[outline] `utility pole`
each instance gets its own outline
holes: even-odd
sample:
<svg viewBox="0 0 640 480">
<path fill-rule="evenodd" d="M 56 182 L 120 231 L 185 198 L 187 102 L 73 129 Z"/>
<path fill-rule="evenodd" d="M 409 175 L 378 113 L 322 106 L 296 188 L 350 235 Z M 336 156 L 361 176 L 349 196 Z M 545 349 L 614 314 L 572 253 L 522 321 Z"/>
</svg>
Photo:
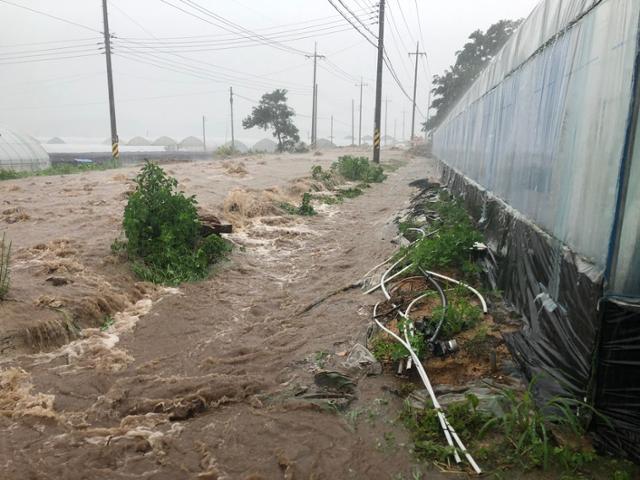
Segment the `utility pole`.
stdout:
<svg viewBox="0 0 640 480">
<path fill-rule="evenodd" d="M 231 145 L 232 151 L 235 150 L 234 126 L 234 121 L 233 100 L 233 89 L 234 88 L 230 87 L 230 103 L 231 135 Z"/>
<path fill-rule="evenodd" d="M 406 115 L 406 111 L 404 110 L 403 109 L 402 130 L 402 137 L 403 143 L 406 138 L 405 119 Z"/>
<path fill-rule="evenodd" d="M 394 131 L 393 140 L 394 146 L 397 142 L 397 118 L 394 118 Z"/>
<path fill-rule="evenodd" d="M 206 130 L 205 128 L 206 118 L 203 114 L 202 119 L 202 127 L 203 145 L 203 151 L 206 152 Z"/>
<path fill-rule="evenodd" d="M 359 135 L 358 146 L 361 146 L 362 142 L 362 111 L 363 107 L 362 103 L 363 95 L 363 88 L 364 86 L 368 86 L 368 84 L 363 83 L 363 80 L 361 76 L 361 81 L 359 84 L 355 84 L 360 88 L 360 94 L 359 115 Z"/>
<path fill-rule="evenodd" d="M 104 37 L 106 61 L 107 71 L 108 89 L 110 116 L 111 139 L 112 147 L 112 157 L 117 163 L 119 160 L 119 141 L 116 122 L 115 104 L 113 80 L 111 54 L 111 43 L 108 19 L 107 0 L 103 0 L 103 11 Z"/>
<path fill-rule="evenodd" d="M 310 142 L 312 148 L 315 148 L 316 143 L 317 139 L 317 59 L 320 58 L 322 59 L 326 57 L 322 55 L 318 55 L 317 50 L 317 43 L 316 41 L 313 55 L 305 55 L 306 58 L 313 58 L 314 63 L 313 68 L 313 78 L 312 113 L 311 140 Z"/>
<path fill-rule="evenodd" d="M 384 144 L 386 147 L 388 140 L 388 130 L 387 126 L 388 116 L 388 105 L 389 101 L 388 97 L 385 97 L 385 114 L 384 135 Z"/>
<path fill-rule="evenodd" d="M 415 55 L 416 58 L 415 63 L 414 86 L 413 95 L 412 116 L 411 133 L 411 140 L 413 140 L 415 136 L 415 124 L 416 102 L 417 85 L 418 69 L 418 65 L 419 57 L 423 54 L 426 58 L 426 52 L 419 52 L 419 42 L 417 42 L 416 53 L 409 53 L 409 56 Z"/>
<path fill-rule="evenodd" d="M 334 142 L 334 136 L 333 134 L 334 118 L 332 114 L 331 119 L 331 123 L 330 136 L 330 140 L 333 145 Z"/>
<path fill-rule="evenodd" d="M 351 146 L 355 145 L 355 117 L 355 101 L 356 100 L 352 99 L 352 103 L 351 128 Z"/>
<path fill-rule="evenodd" d="M 381 119 L 382 82 L 384 53 L 384 36 L 385 14 L 385 0 L 380 0 L 379 7 L 379 17 L 378 22 L 379 26 L 378 43 L 377 68 L 376 89 L 376 99 L 374 121 L 374 139 L 373 162 L 377 164 L 380 163 L 380 141 Z"/>
</svg>

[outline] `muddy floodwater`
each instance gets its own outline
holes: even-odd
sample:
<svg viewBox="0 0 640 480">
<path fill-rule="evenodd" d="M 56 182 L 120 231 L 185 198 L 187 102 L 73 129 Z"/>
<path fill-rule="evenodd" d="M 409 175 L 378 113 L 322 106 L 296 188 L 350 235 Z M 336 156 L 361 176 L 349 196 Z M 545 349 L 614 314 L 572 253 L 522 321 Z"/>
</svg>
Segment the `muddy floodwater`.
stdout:
<svg viewBox="0 0 640 480">
<path fill-rule="evenodd" d="M 235 224 L 234 253 L 208 280 L 171 289 L 138 282 L 110 246 L 119 235 L 122 213 L 137 168 L 0 182 L 0 228 L 13 242 L 13 269 L 11 297 L 0 306 L 0 479 L 377 479 L 410 478 L 415 467 L 406 433 L 396 419 L 403 403 L 393 376 L 355 376 L 354 401 L 342 410 L 314 393 L 314 374 L 326 365 L 338 365 L 366 332 L 374 299 L 349 286 L 397 248 L 395 218 L 416 191 L 408 183 L 436 175 L 431 161 L 390 150 L 383 159 L 401 165 L 384 183 L 372 186 L 364 195 L 339 205 L 319 205 L 317 217 L 286 216 L 272 208 L 275 201 L 299 198 L 309 187 L 307 178 L 314 163 L 327 168 L 338 155 L 267 155 L 220 161 L 173 164 L 163 167 L 178 179 L 181 190 L 196 196 L 201 208 Z"/>
</svg>

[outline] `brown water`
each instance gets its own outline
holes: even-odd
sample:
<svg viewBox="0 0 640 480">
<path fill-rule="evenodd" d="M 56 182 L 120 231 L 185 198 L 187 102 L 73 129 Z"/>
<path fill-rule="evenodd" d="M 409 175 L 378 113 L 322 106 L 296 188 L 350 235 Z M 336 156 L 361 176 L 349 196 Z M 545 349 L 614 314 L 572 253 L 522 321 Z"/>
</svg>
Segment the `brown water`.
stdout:
<svg viewBox="0 0 640 480">
<path fill-rule="evenodd" d="M 328 155 L 247 159 L 240 168 L 199 163 L 170 166 L 190 194 L 196 194 L 202 205 L 213 212 L 231 211 L 234 223 L 242 228 L 231 238 L 242 247 L 209 280 L 175 289 L 159 289 L 135 282 L 124 266 L 109 256 L 108 247 L 114 237 L 133 169 L 2 183 L 2 198 L 26 212 L 31 219 L 5 225 L 17 245 L 16 294 L 0 320 L 16 329 L 30 319 L 19 315 L 20 306 L 40 302 L 38 313 L 76 305 L 82 294 L 96 302 L 97 314 L 113 312 L 115 323 L 105 331 L 90 327 L 69 343 L 34 354 L 31 340 L 11 341 L 0 365 L 0 477 L 10 479 L 216 479 L 343 479 L 411 478 L 413 466 L 406 433 L 395 419 L 403 401 L 391 391 L 398 387 L 392 377 L 357 377 L 356 399 L 345 412 L 326 408 L 326 403 L 310 401 L 300 393 L 313 390 L 313 377 L 323 363 L 339 365 L 350 348 L 362 338 L 370 321 L 371 299 L 357 289 L 345 289 L 306 311 L 310 305 L 350 285 L 396 249 L 394 218 L 414 194 L 409 182 L 432 175 L 435 167 L 425 159 L 414 159 L 362 196 L 341 205 L 318 207 L 320 215 L 305 218 L 273 215 L 264 198 L 289 198 L 306 185 L 290 181 L 307 173 L 313 163 L 329 164 L 334 158 Z M 45 280 L 53 262 L 65 264 L 55 271 L 74 282 L 55 287 Z M 91 192 L 78 203 L 56 197 L 56 193 L 76 193 L 90 184 Z M 241 188 L 230 202 L 247 209 L 230 208 L 222 201 L 235 186 Z M 52 206 L 42 204 L 42 194 L 48 196 Z M 64 237 L 68 244 L 51 243 Z M 273 187 L 269 192 L 248 191 Z M 41 300 L 43 288 L 49 297 Z M 13 338 L 5 327 L 5 338 Z"/>
</svg>

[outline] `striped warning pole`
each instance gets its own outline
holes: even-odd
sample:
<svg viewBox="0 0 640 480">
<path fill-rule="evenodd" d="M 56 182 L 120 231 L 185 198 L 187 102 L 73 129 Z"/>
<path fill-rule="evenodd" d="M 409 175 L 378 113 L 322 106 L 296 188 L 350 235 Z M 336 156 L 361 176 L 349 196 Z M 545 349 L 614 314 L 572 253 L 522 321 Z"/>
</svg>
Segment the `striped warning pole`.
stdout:
<svg viewBox="0 0 640 480">
<path fill-rule="evenodd" d="M 120 155 L 119 148 L 119 143 L 117 137 L 114 142 L 114 140 L 112 140 L 112 157 L 114 161 L 118 162 L 119 160 Z"/>
<path fill-rule="evenodd" d="M 378 152 L 378 159 L 379 157 L 379 153 L 380 149 L 381 139 L 380 129 L 376 128 L 374 132 L 374 152 Z M 376 163 L 379 163 L 379 159 L 378 162 Z"/>
</svg>

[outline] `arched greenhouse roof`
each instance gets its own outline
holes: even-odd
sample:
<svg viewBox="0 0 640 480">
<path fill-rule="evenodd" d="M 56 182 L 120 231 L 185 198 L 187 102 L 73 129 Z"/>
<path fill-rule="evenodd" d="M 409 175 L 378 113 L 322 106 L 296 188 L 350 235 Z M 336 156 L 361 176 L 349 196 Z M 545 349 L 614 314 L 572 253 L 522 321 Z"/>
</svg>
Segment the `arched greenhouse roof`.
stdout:
<svg viewBox="0 0 640 480">
<path fill-rule="evenodd" d="M 29 135 L 12 130 L 6 127 L 0 126 L 0 169 L 21 171 L 28 170 L 38 170 L 50 167 L 50 161 L 49 156 L 38 141 Z"/>
</svg>

